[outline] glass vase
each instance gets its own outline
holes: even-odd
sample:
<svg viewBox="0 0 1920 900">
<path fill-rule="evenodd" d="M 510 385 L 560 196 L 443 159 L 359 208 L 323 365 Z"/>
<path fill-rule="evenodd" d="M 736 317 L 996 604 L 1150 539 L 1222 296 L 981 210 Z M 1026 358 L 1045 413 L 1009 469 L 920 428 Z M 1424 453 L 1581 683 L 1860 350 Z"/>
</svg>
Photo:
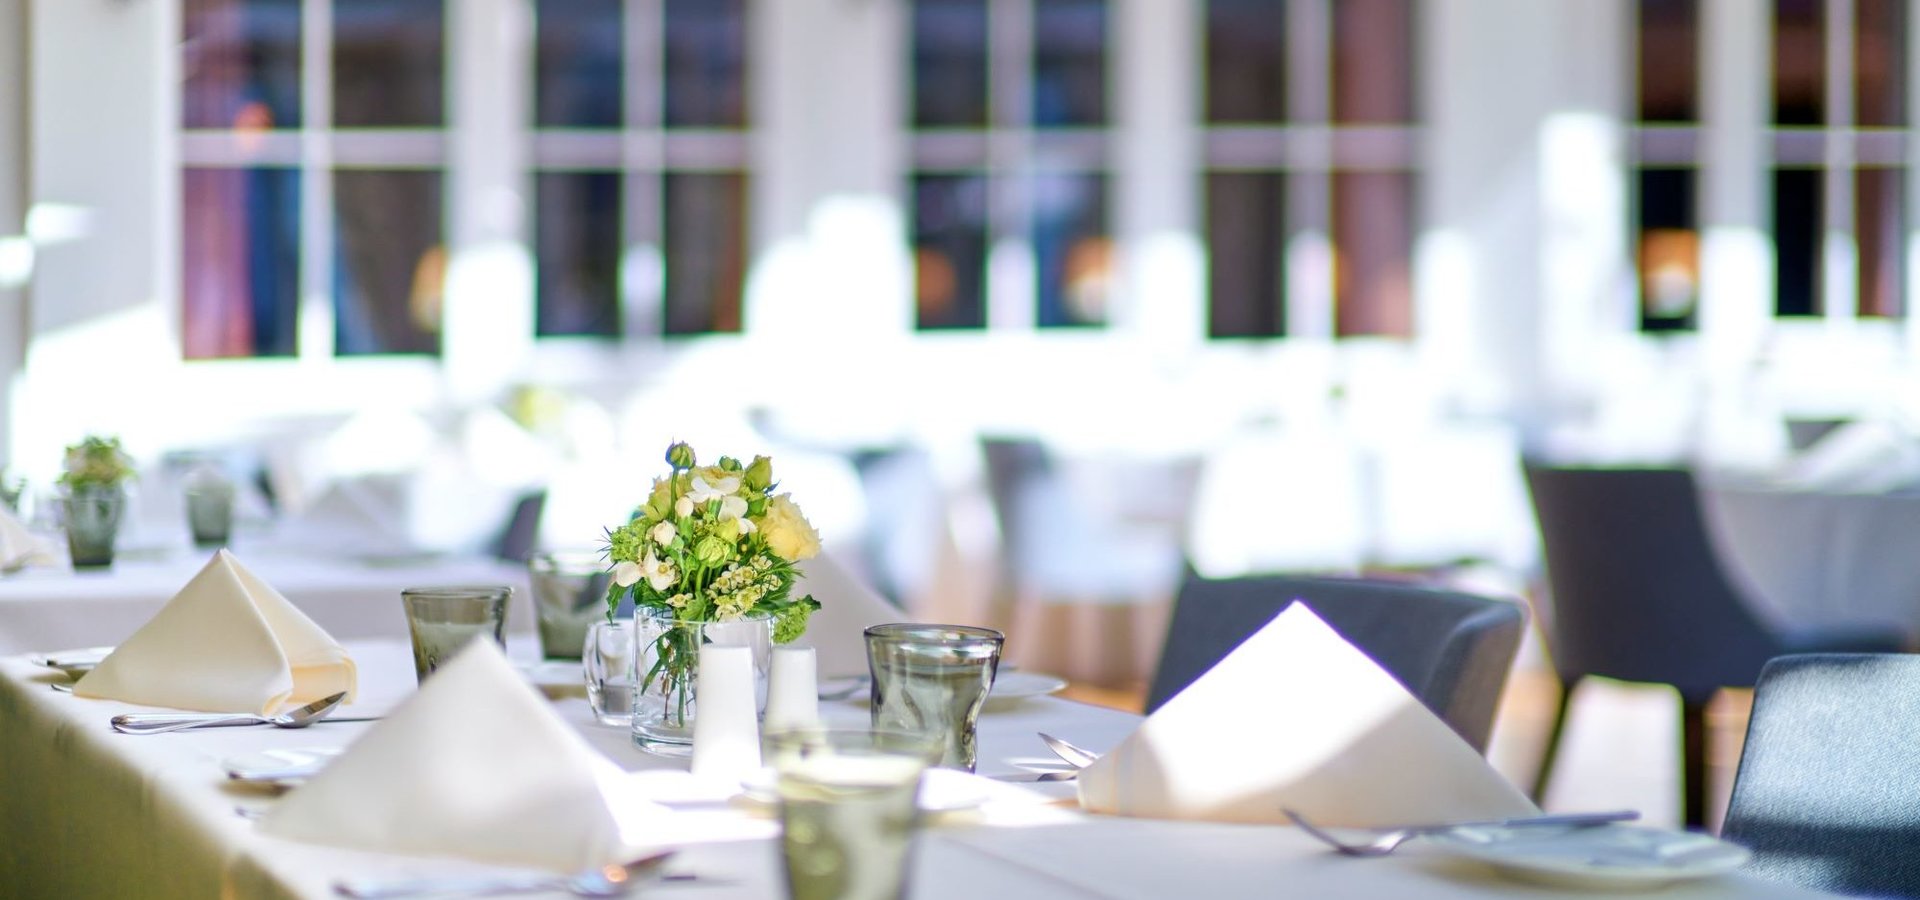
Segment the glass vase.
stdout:
<svg viewBox="0 0 1920 900">
<path fill-rule="evenodd" d="M 685 756 L 691 753 L 694 722 L 697 715 L 697 679 L 700 647 L 708 645 L 749 647 L 753 659 L 756 711 L 764 714 L 773 642 L 773 617 L 761 614 L 723 622 L 684 621 L 676 619 L 671 612 L 643 607 L 635 610 L 634 628 L 636 687 L 631 724 L 632 740 L 640 749 L 660 755 Z"/>
<path fill-rule="evenodd" d="M 65 529 L 67 534 L 72 565 L 77 569 L 101 568 L 110 566 L 113 560 L 115 541 L 125 500 L 124 493 L 119 487 L 82 486 L 71 488 L 62 499 Z"/>
</svg>

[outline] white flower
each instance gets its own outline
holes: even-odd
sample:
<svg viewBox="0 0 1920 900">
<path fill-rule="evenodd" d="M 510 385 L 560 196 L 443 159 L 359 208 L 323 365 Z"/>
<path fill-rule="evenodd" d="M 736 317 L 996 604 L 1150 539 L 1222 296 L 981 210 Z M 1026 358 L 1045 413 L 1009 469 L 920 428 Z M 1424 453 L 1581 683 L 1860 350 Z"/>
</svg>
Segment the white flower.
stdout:
<svg viewBox="0 0 1920 900">
<path fill-rule="evenodd" d="M 741 497 L 729 495 L 723 498 L 721 502 L 719 520 L 740 519 L 744 525 L 750 525 L 744 518 L 749 510 L 748 502 Z M 752 532 L 751 527 L 742 528 L 742 534 Z"/>
<path fill-rule="evenodd" d="M 676 517 L 681 518 L 690 517 L 694 511 L 694 502 L 688 495 L 683 495 L 674 503 L 674 512 Z"/>
<path fill-rule="evenodd" d="M 637 563 L 630 561 L 622 561 L 613 568 L 613 579 L 616 584 L 622 587 L 630 587 L 638 582 L 643 574 L 642 567 Z"/>
<path fill-rule="evenodd" d="M 691 477 L 691 485 L 688 496 L 697 504 L 703 504 L 713 500 L 731 497 L 739 491 L 741 482 L 739 476 L 728 476 L 721 478 L 710 484 L 702 475 L 696 474 Z"/>
<path fill-rule="evenodd" d="M 675 583 L 679 577 L 678 571 L 670 561 L 659 559 L 650 548 L 640 566 L 648 583 L 657 591 L 664 591 Z"/>
<path fill-rule="evenodd" d="M 649 538 L 655 543 L 663 547 L 670 545 L 677 536 L 677 531 L 671 523 L 662 522 L 655 525 L 648 533 Z"/>
</svg>

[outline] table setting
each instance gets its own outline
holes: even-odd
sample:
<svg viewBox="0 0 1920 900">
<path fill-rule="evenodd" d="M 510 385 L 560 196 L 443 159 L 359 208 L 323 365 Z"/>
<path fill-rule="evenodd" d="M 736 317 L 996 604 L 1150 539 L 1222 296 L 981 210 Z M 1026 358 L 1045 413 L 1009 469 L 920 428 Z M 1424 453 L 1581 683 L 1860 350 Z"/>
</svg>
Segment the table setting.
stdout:
<svg viewBox="0 0 1920 900">
<path fill-rule="evenodd" d="M 510 585 L 420 585 L 392 599 L 408 626 L 406 637 L 336 639 L 232 554 L 221 549 L 156 612 L 118 644 L 0 658 L 0 811 L 15 833 L 0 843 L 0 880 L 37 896 L 397 897 L 470 895 L 724 897 L 1163 897 L 1203 884 L 1216 896 L 1546 896 L 1567 887 L 1661 897 L 1801 897 L 1815 894 L 1739 875 L 1745 850 L 1707 836 L 1638 827 L 1632 809 L 1548 817 L 1380 667 L 1300 603 L 1292 606 L 1148 717 L 1056 698 L 1058 678 L 1000 667 L 1008 634 L 973 624 L 890 620 L 834 577 L 812 579 L 819 540 L 764 458 L 699 466 L 690 446 L 672 446 L 668 473 L 629 523 L 610 530 L 604 564 L 533 607 L 596 615 L 582 628 L 511 629 Z M 572 667 L 578 690 L 555 692 L 533 675 Z"/>
</svg>

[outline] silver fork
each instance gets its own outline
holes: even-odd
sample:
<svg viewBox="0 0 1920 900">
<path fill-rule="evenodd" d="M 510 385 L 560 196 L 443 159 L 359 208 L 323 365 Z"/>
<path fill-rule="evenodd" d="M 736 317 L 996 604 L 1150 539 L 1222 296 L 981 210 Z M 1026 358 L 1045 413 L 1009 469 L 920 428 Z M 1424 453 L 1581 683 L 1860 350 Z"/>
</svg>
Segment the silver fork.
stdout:
<svg viewBox="0 0 1920 900">
<path fill-rule="evenodd" d="M 1405 826 L 1377 830 L 1370 840 L 1360 843 L 1347 842 L 1316 826 L 1294 810 L 1284 809 L 1284 814 L 1304 831 L 1332 847 L 1342 855 L 1361 857 L 1375 857 L 1387 855 L 1412 838 L 1467 827 L 1513 827 L 1558 826 L 1585 827 L 1637 819 L 1640 815 L 1638 811 L 1626 810 L 1591 813 L 1556 814 L 1488 820 Z"/>
</svg>

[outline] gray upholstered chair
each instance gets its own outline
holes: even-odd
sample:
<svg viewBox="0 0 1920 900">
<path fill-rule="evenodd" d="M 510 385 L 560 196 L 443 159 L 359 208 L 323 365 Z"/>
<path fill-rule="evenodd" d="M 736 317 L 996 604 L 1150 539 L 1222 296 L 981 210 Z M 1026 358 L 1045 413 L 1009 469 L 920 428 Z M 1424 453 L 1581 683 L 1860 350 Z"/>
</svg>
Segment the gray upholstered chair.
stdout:
<svg viewBox="0 0 1920 900">
<path fill-rule="evenodd" d="M 1149 713 L 1186 687 L 1296 599 L 1304 603 L 1332 627 L 1374 659 L 1475 748 L 1484 752 L 1497 706 L 1525 624 L 1523 607 L 1508 601 L 1379 580 L 1264 576 L 1222 580 L 1189 578 L 1181 588 L 1147 702 Z"/>
<path fill-rule="evenodd" d="M 1848 895 L 1920 897 L 1920 778 L 1920 656 L 1897 654 L 1805 654 L 1779 657 L 1767 663 L 1759 677 L 1746 741 L 1721 836 L 1751 848 L 1755 855 L 1748 869 L 1761 876 Z"/>
<path fill-rule="evenodd" d="M 1539 798 L 1549 781 L 1572 690 L 1586 675 L 1674 686 L 1682 701 L 1684 818 L 1691 828 L 1705 825 L 1705 707 L 1721 687 L 1750 687 L 1768 658 L 1794 652 L 1873 652 L 1901 650 L 1906 636 L 1879 628 L 1776 628 L 1756 617 L 1724 573 L 1707 534 L 1692 474 L 1685 469 L 1557 467 L 1528 461 L 1525 472 L 1540 529 L 1551 596 L 1549 651 L 1564 687 L 1534 789 Z"/>
</svg>

